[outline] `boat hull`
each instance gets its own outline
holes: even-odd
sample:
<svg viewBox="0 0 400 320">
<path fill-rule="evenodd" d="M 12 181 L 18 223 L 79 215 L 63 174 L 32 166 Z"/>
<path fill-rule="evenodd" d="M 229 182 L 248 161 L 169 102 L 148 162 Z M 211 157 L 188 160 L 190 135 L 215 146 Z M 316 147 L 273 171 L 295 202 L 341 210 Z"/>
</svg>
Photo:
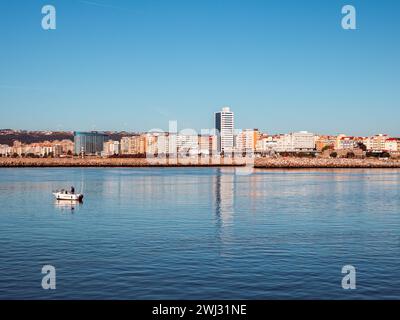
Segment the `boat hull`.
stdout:
<svg viewBox="0 0 400 320">
<path fill-rule="evenodd" d="M 66 193 L 68 194 L 62 193 L 54 193 L 55 198 L 58 200 L 62 200 L 77 201 L 82 201 L 83 199 L 83 195 L 81 194 L 74 194 Z"/>
</svg>

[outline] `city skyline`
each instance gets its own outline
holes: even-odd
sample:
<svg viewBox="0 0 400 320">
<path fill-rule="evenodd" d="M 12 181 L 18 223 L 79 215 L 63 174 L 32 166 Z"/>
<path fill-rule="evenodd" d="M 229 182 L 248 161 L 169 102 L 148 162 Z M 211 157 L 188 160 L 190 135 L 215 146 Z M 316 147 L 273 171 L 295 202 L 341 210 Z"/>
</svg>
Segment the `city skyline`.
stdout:
<svg viewBox="0 0 400 320">
<path fill-rule="evenodd" d="M 311 134 L 311 131 L 305 129 L 295 130 L 290 130 L 286 132 L 272 132 L 268 130 L 261 130 L 255 126 L 246 128 L 239 128 L 235 126 L 236 119 L 234 110 L 230 107 L 225 105 L 220 108 L 220 110 L 215 110 L 213 114 L 213 126 L 209 127 L 202 127 L 201 129 L 187 128 L 180 127 L 178 121 L 169 119 L 167 129 L 159 128 L 152 128 L 148 130 L 141 131 L 137 130 L 111 130 L 107 129 L 101 130 L 97 129 L 87 130 L 35 130 L 8 128 L 0 128 L 0 132 L 5 132 L 9 130 L 16 132 L 55 132 L 75 134 L 78 133 L 88 134 L 93 133 L 121 133 L 134 134 L 159 133 L 189 135 L 218 135 L 218 150 L 221 151 L 226 148 L 231 149 L 234 144 L 234 138 L 240 134 L 249 131 L 257 130 L 258 132 L 272 136 L 277 136 L 292 133 L 306 132 Z M 365 137 L 381 135 L 396 137 L 400 138 L 400 134 L 395 134 L 393 135 L 381 130 L 372 134 L 361 134 L 357 135 L 346 132 L 329 133 L 327 132 L 312 132 L 313 135 L 318 136 L 333 136 L 356 137 Z"/>
<path fill-rule="evenodd" d="M 0 132 L 3 131 L 21 132 L 32 133 L 67 133 L 72 135 L 76 132 L 83 132 L 88 133 L 92 132 L 105 133 L 114 133 L 116 134 L 120 133 L 133 134 L 158 133 L 171 133 L 176 134 L 176 132 L 170 132 L 167 125 L 165 130 L 161 128 L 153 128 L 148 130 L 141 131 L 137 130 L 121 130 L 99 129 L 77 130 L 47 129 L 36 129 L 14 128 L 8 127 L 0 128 Z M 344 135 L 347 137 L 367 137 L 379 135 L 384 135 L 393 137 L 400 138 L 400 132 L 396 134 L 391 134 L 383 130 L 377 131 L 370 134 L 352 134 L 348 132 L 314 132 L 310 130 L 304 129 L 283 131 L 277 132 L 273 132 L 269 130 L 262 130 L 256 127 L 250 127 L 246 128 L 234 128 L 234 136 L 241 132 L 249 130 L 258 130 L 262 133 L 272 136 L 277 136 L 286 134 L 290 133 L 303 132 L 309 132 L 314 134 L 318 136 L 337 136 Z M 192 130 L 199 135 L 208 135 L 206 134 L 202 134 L 202 130 L 210 130 L 211 133 L 214 128 L 212 127 L 206 128 L 202 128 L 198 130 L 191 128 L 178 128 L 178 134 L 183 131 L 182 135 L 187 135 L 186 130 Z M 157 131 L 153 130 L 157 129 Z"/>
<path fill-rule="evenodd" d="M 292 0 L 275 3 L 271 1 L 251 1 L 251 5 L 243 7 L 240 1 L 198 2 L 171 1 L 167 3 L 139 1 L 51 1 L 57 10 L 57 30 L 44 31 L 40 26 L 42 1 L 16 1 L 0 2 L 1 51 L 0 61 L 0 127 L 17 129 L 77 131 L 81 130 L 146 131 L 155 128 L 167 129 L 169 120 L 177 120 L 181 128 L 213 128 L 213 119 L 208 115 L 226 104 L 235 110 L 237 128 L 258 128 L 263 131 L 280 133 L 304 130 L 331 134 L 368 135 L 379 133 L 398 135 L 400 66 L 398 60 L 400 49 L 396 34 L 400 24 L 395 13 L 400 11 L 400 4 L 396 1 L 351 1 L 357 10 L 357 30 L 342 30 L 341 23 L 343 1 L 322 2 L 311 0 L 301 4 Z M 8 12 L 16 12 L 18 19 L 13 16 Z"/>
<path fill-rule="evenodd" d="M 319 153 L 335 157 L 339 154 L 335 151 L 341 151 L 341 156 L 350 157 L 357 155 L 363 157 L 367 155 L 367 151 L 373 154 L 380 154 L 398 156 L 400 151 L 400 138 L 390 136 L 386 134 L 377 134 L 369 137 L 349 136 L 345 134 L 333 135 L 324 135 L 303 131 L 280 134 L 274 134 L 263 132 L 256 128 L 250 129 L 236 129 L 234 111 L 226 106 L 214 113 L 215 126 L 212 130 L 208 129 L 197 132 L 192 129 L 179 130 L 177 122 L 170 122 L 168 131 L 157 130 L 146 132 L 137 132 L 133 134 L 92 131 L 73 131 L 73 143 L 69 136 L 60 132 L 58 136 L 52 137 L 53 133 L 42 132 L 42 139 L 35 137 L 36 142 L 30 144 L 24 143 L 11 131 L 0 129 L 0 137 L 12 136 L 5 139 L 6 144 L 0 144 L 0 156 L 48 156 L 77 155 L 84 154 L 108 156 L 127 155 L 165 155 L 184 154 L 193 156 L 198 155 L 235 154 L 256 154 L 263 155 L 279 153 Z M 30 136 L 29 132 L 25 133 L 24 141 Z"/>
</svg>

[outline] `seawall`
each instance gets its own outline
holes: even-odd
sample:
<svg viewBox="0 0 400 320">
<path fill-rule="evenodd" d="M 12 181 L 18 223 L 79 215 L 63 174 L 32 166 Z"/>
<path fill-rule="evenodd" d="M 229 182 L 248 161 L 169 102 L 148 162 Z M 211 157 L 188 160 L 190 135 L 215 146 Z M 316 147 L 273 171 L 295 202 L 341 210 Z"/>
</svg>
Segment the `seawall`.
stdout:
<svg viewBox="0 0 400 320">
<path fill-rule="evenodd" d="M 289 169 L 314 168 L 400 168 L 400 160 L 360 159 L 336 159 L 283 157 L 279 158 L 259 158 L 255 159 L 237 158 L 189 158 L 169 159 L 108 158 L 104 158 L 89 157 L 85 158 L 0 158 L 0 167 L 204 167 L 227 166 L 245 166 L 245 165 L 268 169 L 281 168 Z"/>
</svg>

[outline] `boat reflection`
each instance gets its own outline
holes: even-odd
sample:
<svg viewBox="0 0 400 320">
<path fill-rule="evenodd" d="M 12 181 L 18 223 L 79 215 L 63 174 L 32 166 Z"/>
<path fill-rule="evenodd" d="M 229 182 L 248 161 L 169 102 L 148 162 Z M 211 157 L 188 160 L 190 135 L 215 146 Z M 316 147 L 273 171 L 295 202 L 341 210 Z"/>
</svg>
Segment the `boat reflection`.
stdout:
<svg viewBox="0 0 400 320">
<path fill-rule="evenodd" d="M 56 200 L 54 203 L 55 207 L 62 212 L 64 212 L 68 211 L 72 213 L 79 209 L 82 206 L 83 202 L 74 200 Z"/>
</svg>

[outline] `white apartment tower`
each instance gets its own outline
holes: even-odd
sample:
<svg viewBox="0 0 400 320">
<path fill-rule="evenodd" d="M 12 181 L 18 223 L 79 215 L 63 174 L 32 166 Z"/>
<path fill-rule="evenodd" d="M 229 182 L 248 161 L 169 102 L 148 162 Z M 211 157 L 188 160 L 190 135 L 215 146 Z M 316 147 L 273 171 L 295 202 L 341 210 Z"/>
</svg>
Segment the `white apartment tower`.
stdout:
<svg viewBox="0 0 400 320">
<path fill-rule="evenodd" d="M 229 152 L 233 151 L 234 147 L 234 113 L 230 111 L 230 107 L 225 107 L 219 112 L 215 112 L 215 128 L 217 132 L 218 136 L 218 152 Z"/>
</svg>

